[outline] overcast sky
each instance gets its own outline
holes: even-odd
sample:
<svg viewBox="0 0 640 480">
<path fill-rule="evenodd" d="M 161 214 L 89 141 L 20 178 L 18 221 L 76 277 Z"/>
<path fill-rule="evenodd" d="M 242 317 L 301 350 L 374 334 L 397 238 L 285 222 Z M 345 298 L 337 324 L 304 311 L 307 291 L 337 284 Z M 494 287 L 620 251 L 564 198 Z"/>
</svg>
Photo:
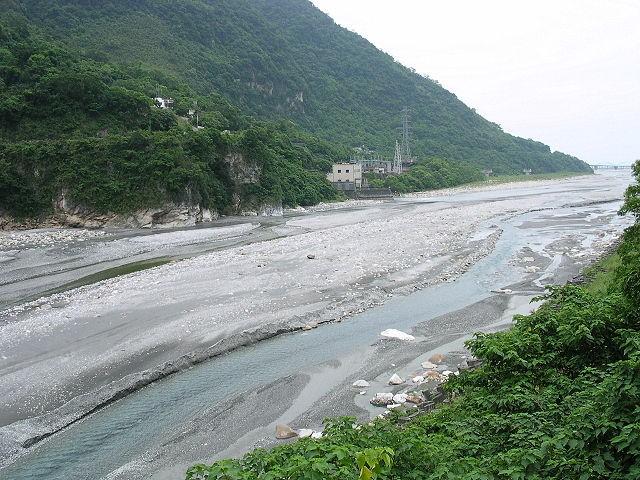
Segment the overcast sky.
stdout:
<svg viewBox="0 0 640 480">
<path fill-rule="evenodd" d="M 501 125 L 506 132 L 548 143 L 552 149 L 575 155 L 590 163 L 630 164 L 640 157 L 640 0 L 311 0 L 316 6 L 331 16 L 338 24 L 358 33 L 405 65 L 436 80 L 487 119 Z"/>
</svg>

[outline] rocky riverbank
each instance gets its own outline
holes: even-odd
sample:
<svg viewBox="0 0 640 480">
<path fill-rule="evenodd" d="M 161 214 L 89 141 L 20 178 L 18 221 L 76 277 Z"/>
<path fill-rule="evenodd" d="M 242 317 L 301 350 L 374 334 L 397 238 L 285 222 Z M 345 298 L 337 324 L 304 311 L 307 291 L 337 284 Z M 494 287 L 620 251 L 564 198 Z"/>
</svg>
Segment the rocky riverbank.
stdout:
<svg viewBox="0 0 640 480">
<path fill-rule="evenodd" d="M 542 281 L 587 260 L 594 236 L 604 243 L 611 240 L 613 232 L 599 238 L 594 232 L 611 221 L 611 213 L 597 206 L 578 215 L 556 218 L 556 205 L 569 201 L 615 200 L 618 192 L 608 189 L 606 196 L 586 185 L 582 194 L 579 185 L 573 185 L 570 197 L 563 190 L 494 197 L 477 204 L 474 200 L 383 204 L 363 208 L 330 211 L 299 217 L 274 227 L 274 234 L 291 235 L 254 244 L 235 246 L 60 294 L 60 308 L 9 311 L 0 330 L 0 346 L 6 357 L 0 364 L 0 387 L 4 393 L 5 418 L 23 418 L 2 430 L 16 447 L 58 429 L 104 403 L 104 393 L 110 389 L 109 402 L 167 374 L 179 371 L 215 354 L 274 335 L 327 322 L 339 322 L 401 294 L 409 293 L 426 286 L 453 280 L 492 250 L 502 234 L 500 220 L 533 211 L 541 212 L 536 220 L 518 227 L 521 231 L 554 232 L 567 228 L 567 238 L 552 233 L 548 250 L 531 243 L 533 262 L 518 262 L 521 276 Z M 469 313 L 463 325 L 456 319 L 430 324 L 443 346 L 449 337 L 497 320 Z M 390 358 L 391 347 L 385 342 L 385 355 L 347 383 L 389 374 L 389 364 L 403 361 Z M 492 283 L 488 272 L 486 292 L 497 287 L 505 291 L 487 304 L 487 316 L 506 307 L 504 303 L 518 287 Z M 419 342 L 398 352 L 399 359 L 424 354 L 435 334 L 424 331 Z M 320 403 L 314 407 L 314 416 L 343 414 L 337 404 Z M 67 406 L 73 417 L 52 423 L 57 408 Z M 528 272 L 530 266 L 538 266 L 542 271 Z M 82 345 L 70 350 L 68 345 Z"/>
</svg>

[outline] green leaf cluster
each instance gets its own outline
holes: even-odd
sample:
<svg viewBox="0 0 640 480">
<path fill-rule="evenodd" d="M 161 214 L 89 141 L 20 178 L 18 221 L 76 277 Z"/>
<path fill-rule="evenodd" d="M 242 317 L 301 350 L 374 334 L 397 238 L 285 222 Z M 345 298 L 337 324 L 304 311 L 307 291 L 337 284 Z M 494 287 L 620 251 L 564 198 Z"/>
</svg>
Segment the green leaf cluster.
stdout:
<svg viewBox="0 0 640 480">
<path fill-rule="evenodd" d="M 393 192 L 404 193 L 451 187 L 471 182 L 483 180 L 484 176 L 479 169 L 465 162 L 460 162 L 443 159 L 430 159 L 420 161 L 418 165 L 409 168 L 408 173 L 386 177 L 380 184 L 374 181 L 373 186 L 389 187 Z"/>
</svg>

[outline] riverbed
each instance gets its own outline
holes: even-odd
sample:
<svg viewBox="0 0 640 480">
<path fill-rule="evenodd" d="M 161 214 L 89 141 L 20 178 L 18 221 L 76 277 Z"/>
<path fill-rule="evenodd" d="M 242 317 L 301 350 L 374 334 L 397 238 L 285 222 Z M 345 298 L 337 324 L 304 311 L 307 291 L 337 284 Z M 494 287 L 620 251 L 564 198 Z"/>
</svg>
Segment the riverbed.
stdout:
<svg viewBox="0 0 640 480">
<path fill-rule="evenodd" d="M 274 422 L 289 422 L 296 427 L 320 427 L 322 417 L 349 413 L 365 419 L 376 413 L 347 387 L 354 378 L 383 379 L 396 370 L 411 369 L 418 359 L 438 349 L 455 358 L 473 331 L 508 327 L 512 313 L 527 313 L 530 301 L 548 283 L 565 282 L 609 246 L 631 220 L 616 216 L 625 186 L 632 180 L 629 172 L 619 171 L 565 180 L 423 194 L 387 202 L 370 202 L 291 212 L 282 218 L 233 218 L 205 227 L 159 232 L 107 231 L 68 238 L 56 232 L 26 232 L 0 244 L 3 310 L 0 314 L 0 389 L 3 393 L 0 438 L 7 459 L 23 456 L 0 474 L 15 478 L 181 478 L 187 465 L 240 454 L 257 445 L 271 445 Z M 379 340 L 378 333 L 388 327 L 420 334 L 411 345 Z M 322 324 L 318 329 L 300 331 L 311 322 Z M 509 289 L 512 293 L 490 293 L 497 289 Z M 35 441 L 62 430 L 43 442 Z M 36 443 L 27 450 L 19 445 Z"/>
</svg>

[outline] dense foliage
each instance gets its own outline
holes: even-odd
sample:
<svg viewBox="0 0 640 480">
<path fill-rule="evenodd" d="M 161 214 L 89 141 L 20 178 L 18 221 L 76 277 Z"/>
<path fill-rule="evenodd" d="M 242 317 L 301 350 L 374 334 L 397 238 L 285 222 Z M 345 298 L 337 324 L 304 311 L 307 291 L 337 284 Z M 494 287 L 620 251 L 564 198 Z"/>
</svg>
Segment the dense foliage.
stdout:
<svg viewBox="0 0 640 480">
<path fill-rule="evenodd" d="M 371 187 L 389 187 L 393 192 L 404 193 L 450 187 L 481 180 L 485 178 L 481 171 L 467 163 L 463 162 L 450 161 L 442 159 L 421 160 L 418 165 L 411 167 L 407 173 L 387 177 L 383 180 L 378 178 L 376 174 L 369 174 L 369 182 Z"/>
<path fill-rule="evenodd" d="M 393 419 L 356 426 L 353 418 L 329 420 L 322 440 L 306 439 L 268 451 L 257 450 L 240 459 L 216 462 L 212 466 L 196 465 L 187 472 L 187 479 L 355 479 L 360 478 L 440 480 L 449 479 L 487 480 L 494 479 L 594 479 L 633 480 L 640 477 L 640 310 L 638 281 L 640 269 L 640 238 L 637 223 L 626 232 L 620 251 L 625 266 L 618 270 L 606 292 L 594 294 L 576 286 L 550 287 L 545 304 L 530 316 L 515 316 L 515 325 L 508 331 L 478 335 L 466 344 L 473 354 L 486 360 L 484 365 L 475 371 L 452 378 L 446 387 L 456 396 L 452 403 L 408 423 L 398 423 Z M 630 211 L 637 215 L 638 187 L 631 186 L 622 212 Z M 635 165 L 636 178 L 640 179 L 640 162 Z"/>
<path fill-rule="evenodd" d="M 57 43 L 45 40 L 18 18 L 6 18 L 6 25 L 0 25 L 0 156 L 0 209 L 19 217 L 35 217 L 53 212 L 53 201 L 63 193 L 69 202 L 95 212 L 126 213 L 138 208 L 156 206 L 168 201 L 196 204 L 222 212 L 230 211 L 233 193 L 238 194 L 241 204 L 233 207 L 239 209 L 255 208 L 268 201 L 291 206 L 312 204 L 337 198 L 337 193 L 321 174 L 309 170 L 326 170 L 331 163 L 346 155 L 346 150 L 301 131 L 290 122 L 275 124 L 252 124 L 250 119 L 218 95 L 198 96 L 187 86 L 157 71 L 116 66 L 82 57 Z M 257 177 L 241 184 L 230 174 L 224 155 L 238 152 L 259 172 Z M 158 109 L 152 97 L 158 84 L 177 101 L 173 111 Z M 203 130 L 192 129 L 192 120 L 182 116 L 196 101 Z"/>
<path fill-rule="evenodd" d="M 535 173 L 561 171 L 589 171 L 589 167 L 574 157 L 552 151 L 542 143 L 509 135 L 497 125 L 484 119 L 433 80 L 421 76 L 401 65 L 356 34 L 340 27 L 306 0 L 254 0 L 247 2 L 232 0 L 105 0 L 98 2 L 75 0 L 2 0 L 0 10 L 21 15 L 50 35 L 83 52 L 85 56 L 101 62 L 141 66 L 147 69 L 161 70 L 165 76 L 186 84 L 202 95 L 221 94 L 247 114 L 270 120 L 291 119 L 304 130 L 330 141 L 352 147 L 365 144 L 384 155 L 392 155 L 401 108 L 411 107 L 414 152 L 420 157 L 466 161 L 480 167 L 492 168 L 495 173 L 521 173 L 523 168 L 531 168 Z"/>
</svg>

